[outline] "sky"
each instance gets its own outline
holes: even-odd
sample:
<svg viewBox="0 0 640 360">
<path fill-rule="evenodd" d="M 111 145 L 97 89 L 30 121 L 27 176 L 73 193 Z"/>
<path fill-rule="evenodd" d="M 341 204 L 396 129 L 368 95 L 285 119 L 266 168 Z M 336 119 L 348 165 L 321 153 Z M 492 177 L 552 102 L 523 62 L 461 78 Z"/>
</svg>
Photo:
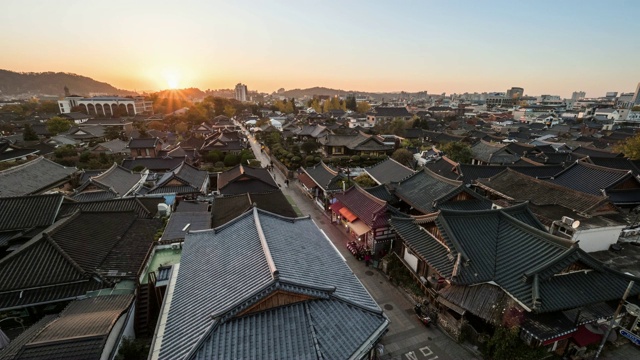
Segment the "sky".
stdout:
<svg viewBox="0 0 640 360">
<path fill-rule="evenodd" d="M 394 91 L 427 91 L 431 93 L 449 93 L 505 91 L 512 86 L 523 87 L 527 95 L 552 94 L 570 98 L 572 91 L 585 91 L 589 97 L 604 96 L 606 91 L 633 92 L 640 81 L 640 0 L 478 1 L 474 0 L 372 1 L 296 1 L 138 0 L 134 1 L 2 0 L 0 7 L 0 69 L 24 72 L 58 71 L 80 74 L 122 89 L 141 91 L 193 87 L 204 89 L 233 88 L 239 81 L 260 92 L 319 86 L 349 90 L 377 92 Z"/>
</svg>

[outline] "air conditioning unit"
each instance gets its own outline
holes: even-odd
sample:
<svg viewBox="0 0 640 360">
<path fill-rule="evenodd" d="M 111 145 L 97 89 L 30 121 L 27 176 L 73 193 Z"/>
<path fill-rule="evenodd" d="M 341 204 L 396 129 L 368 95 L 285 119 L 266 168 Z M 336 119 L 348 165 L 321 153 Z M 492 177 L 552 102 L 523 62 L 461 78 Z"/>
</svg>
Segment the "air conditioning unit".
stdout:
<svg viewBox="0 0 640 360">
<path fill-rule="evenodd" d="M 562 217 L 562 222 L 567 225 L 571 226 L 574 222 L 574 218 L 573 220 L 572 218 L 565 216 Z"/>
</svg>

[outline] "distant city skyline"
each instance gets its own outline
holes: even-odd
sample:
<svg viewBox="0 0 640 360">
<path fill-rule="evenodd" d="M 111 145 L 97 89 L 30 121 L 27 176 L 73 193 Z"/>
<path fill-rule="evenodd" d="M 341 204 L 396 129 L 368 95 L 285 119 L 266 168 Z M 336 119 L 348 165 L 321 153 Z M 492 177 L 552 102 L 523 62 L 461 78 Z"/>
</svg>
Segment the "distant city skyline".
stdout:
<svg viewBox="0 0 640 360">
<path fill-rule="evenodd" d="M 128 90 L 158 90 L 170 88 L 231 89 L 240 81 L 250 89 L 270 93 L 279 89 L 320 87 L 371 92 L 426 91 L 430 93 L 503 92 L 512 87 L 523 87 L 526 95 L 554 94 L 569 99 L 574 91 L 585 91 L 587 97 L 604 96 L 608 91 L 634 92 L 640 79 L 640 48 L 637 44 L 640 25 L 636 18 L 640 8 L 639 1 L 538 1 L 534 2 L 490 1 L 479 3 L 472 1 L 377 2 L 373 1 L 324 2 L 296 1 L 261 2 L 255 1 L 234 2 L 185 0 L 181 2 L 138 1 L 82 2 L 68 1 L 4 0 L 0 17 L 0 46 L 3 51 L 0 69 L 24 72 L 60 71 L 79 74 Z"/>
</svg>

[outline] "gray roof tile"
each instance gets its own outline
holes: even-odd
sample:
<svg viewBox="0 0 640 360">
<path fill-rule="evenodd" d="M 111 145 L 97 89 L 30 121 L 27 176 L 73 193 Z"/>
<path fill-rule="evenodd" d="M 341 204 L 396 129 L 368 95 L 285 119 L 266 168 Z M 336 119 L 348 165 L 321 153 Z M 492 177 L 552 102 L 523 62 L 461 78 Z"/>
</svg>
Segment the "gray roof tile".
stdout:
<svg viewBox="0 0 640 360">
<path fill-rule="evenodd" d="M 415 173 L 413 170 L 399 163 L 392 158 L 388 158 L 364 170 L 379 184 L 387 184 L 387 183 L 400 181 L 410 176 Z"/>
<path fill-rule="evenodd" d="M 34 227 L 45 226 L 53 224 L 60 208 L 64 196 L 60 194 L 51 194 L 47 195 L 39 195 L 16 197 L 0 198 L 0 231 L 23 229 Z"/>
<path fill-rule="evenodd" d="M 65 167 L 42 157 L 40 157 L 26 163 L 10 168 L 6 170 L 0 171 L 0 196 L 6 197 L 9 196 L 18 196 L 34 194 L 44 191 L 70 178 L 70 175 L 78 170 L 74 167 Z"/>
</svg>

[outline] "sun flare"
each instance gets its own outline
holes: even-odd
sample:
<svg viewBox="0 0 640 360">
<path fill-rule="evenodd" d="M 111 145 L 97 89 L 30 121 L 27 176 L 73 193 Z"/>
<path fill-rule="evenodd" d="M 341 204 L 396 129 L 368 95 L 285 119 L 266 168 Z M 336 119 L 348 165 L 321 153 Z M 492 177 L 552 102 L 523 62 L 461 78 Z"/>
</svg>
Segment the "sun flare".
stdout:
<svg viewBox="0 0 640 360">
<path fill-rule="evenodd" d="M 164 74 L 164 78 L 166 82 L 167 87 L 170 89 L 177 89 L 180 85 L 180 81 L 181 77 L 179 73 L 176 71 L 165 71 Z"/>
</svg>

